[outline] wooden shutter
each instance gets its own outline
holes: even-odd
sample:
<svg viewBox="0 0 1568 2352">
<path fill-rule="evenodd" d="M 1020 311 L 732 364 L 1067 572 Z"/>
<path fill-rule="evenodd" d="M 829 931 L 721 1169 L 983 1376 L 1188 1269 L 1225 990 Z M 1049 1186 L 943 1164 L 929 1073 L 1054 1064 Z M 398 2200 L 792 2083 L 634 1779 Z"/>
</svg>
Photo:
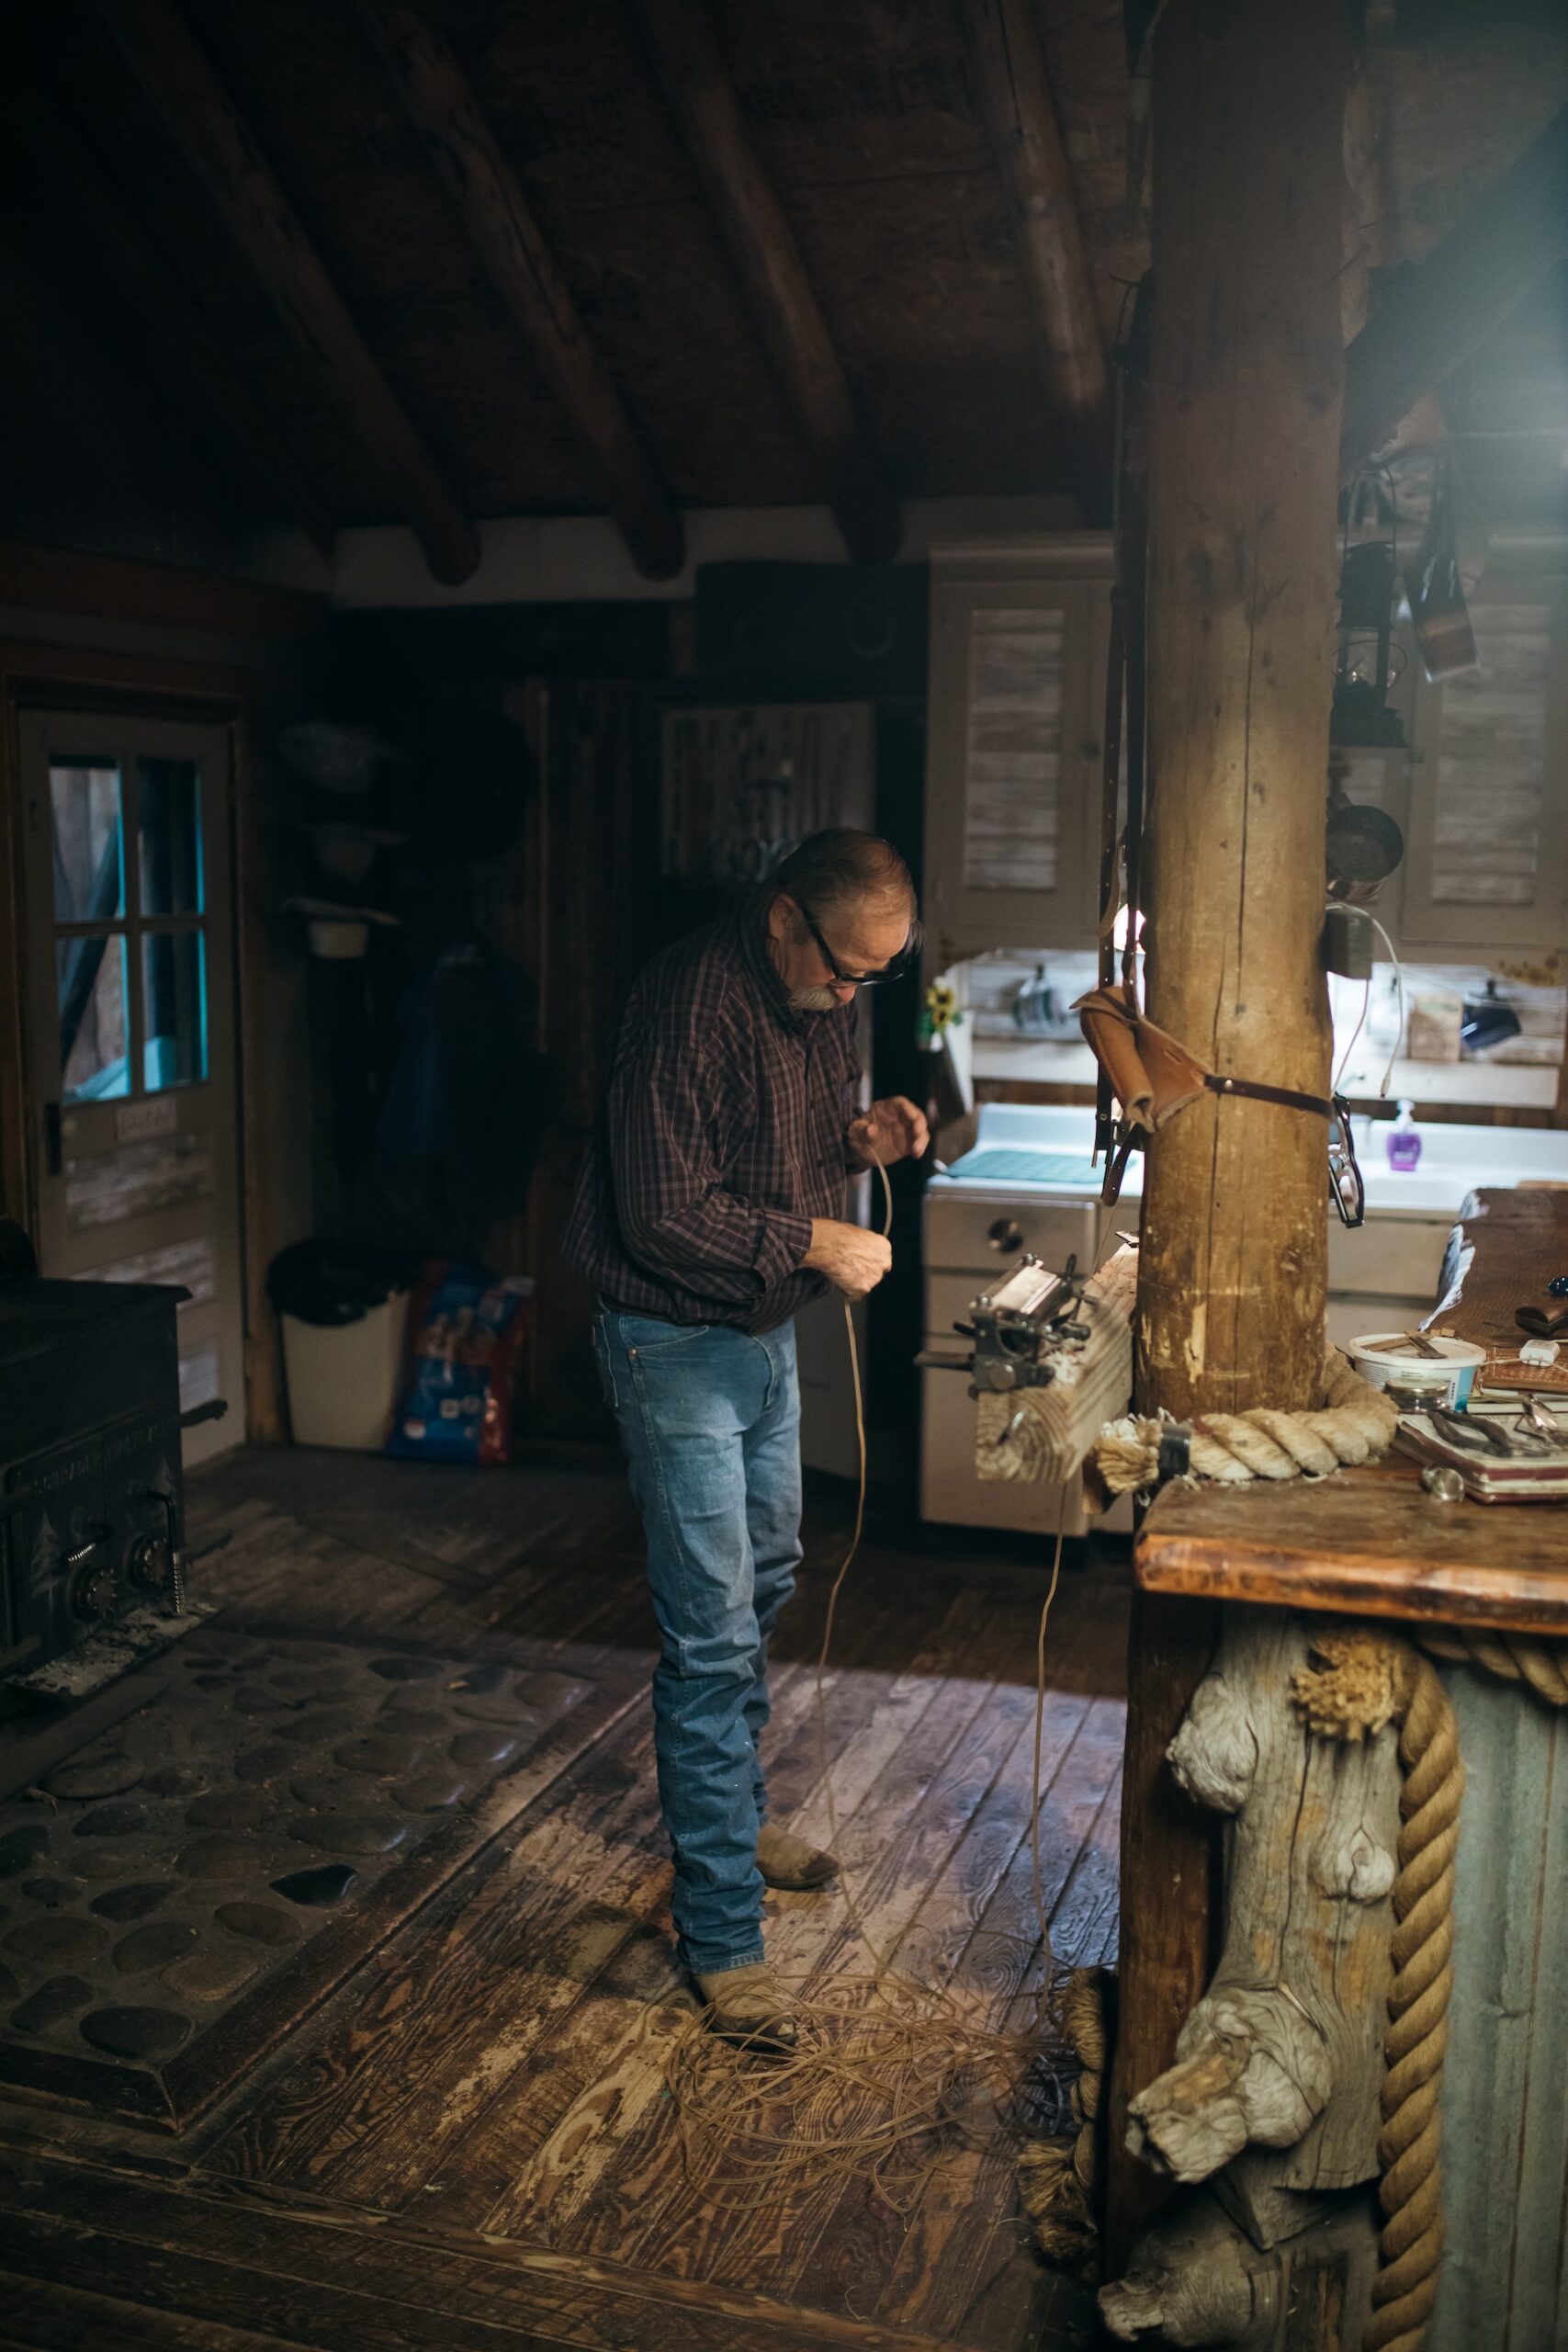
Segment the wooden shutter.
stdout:
<svg viewBox="0 0 1568 2352">
<path fill-rule="evenodd" d="M 969 614 L 968 704 L 964 771 L 964 886 L 966 890 L 1055 890 L 1059 878 L 1067 615 L 1063 608 L 979 607 Z"/>
<path fill-rule="evenodd" d="M 1404 933 L 1411 947 L 1468 947 L 1493 955 L 1561 945 L 1563 783 L 1558 650 L 1562 641 L 1560 602 L 1550 585 L 1519 581 L 1472 604 L 1478 658 L 1476 668 L 1416 688 L 1418 760 L 1412 774 L 1410 797 L 1411 854 L 1404 897 Z"/>
</svg>

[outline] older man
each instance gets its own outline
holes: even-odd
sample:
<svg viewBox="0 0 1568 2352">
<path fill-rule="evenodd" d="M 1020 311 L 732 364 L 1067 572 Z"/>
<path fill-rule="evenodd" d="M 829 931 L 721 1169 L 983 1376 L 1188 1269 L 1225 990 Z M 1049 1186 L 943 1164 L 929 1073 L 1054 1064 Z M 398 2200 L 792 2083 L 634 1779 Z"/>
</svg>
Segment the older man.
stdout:
<svg viewBox="0 0 1568 2352">
<path fill-rule="evenodd" d="M 723 2033 L 758 2048 L 788 2049 L 795 2039 L 789 2001 L 763 1960 L 761 1887 L 820 1887 L 836 1872 L 834 1859 L 769 1822 L 758 1741 L 768 1716 L 767 1642 L 800 1559 L 799 1403 L 793 1315 L 829 1284 L 852 1300 L 869 1294 L 892 1262 L 888 1241 L 844 1219 L 846 1173 L 926 1149 L 926 1118 L 907 1098 L 887 1098 L 861 1114 L 852 1004 L 857 990 L 904 969 L 919 940 L 913 887 L 898 853 L 869 833 L 838 829 L 807 838 L 735 914 L 659 956 L 637 982 L 625 1016 L 599 1128 L 582 1170 L 563 1247 L 600 1297 L 593 1342 L 606 1396 L 616 1415 L 647 1537 L 649 1579 L 662 1641 L 653 1688 L 660 1794 L 675 1861 L 673 1911 L 682 1953 Z"/>
</svg>

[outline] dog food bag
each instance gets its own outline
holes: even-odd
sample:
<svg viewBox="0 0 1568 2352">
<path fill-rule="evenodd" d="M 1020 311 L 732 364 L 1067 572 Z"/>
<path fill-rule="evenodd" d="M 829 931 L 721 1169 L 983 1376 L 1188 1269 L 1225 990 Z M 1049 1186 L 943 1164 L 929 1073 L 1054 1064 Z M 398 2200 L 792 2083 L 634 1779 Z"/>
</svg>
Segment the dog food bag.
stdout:
<svg viewBox="0 0 1568 2352">
<path fill-rule="evenodd" d="M 535 1282 L 525 1275 L 497 1279 L 478 1268 L 441 1260 L 424 1267 L 409 1312 L 409 1358 L 401 1396 L 384 1451 L 391 1457 L 502 1464 L 509 1460 L 515 1369 Z"/>
</svg>

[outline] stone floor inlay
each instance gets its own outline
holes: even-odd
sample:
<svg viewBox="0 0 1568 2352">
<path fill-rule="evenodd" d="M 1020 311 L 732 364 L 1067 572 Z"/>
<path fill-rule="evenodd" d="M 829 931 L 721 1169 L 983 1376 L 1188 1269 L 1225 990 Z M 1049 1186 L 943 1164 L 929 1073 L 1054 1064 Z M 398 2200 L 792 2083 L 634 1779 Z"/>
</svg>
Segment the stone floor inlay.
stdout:
<svg viewBox="0 0 1568 2352">
<path fill-rule="evenodd" d="M 279 2017 L 305 2013 L 527 1798 L 506 1799 L 503 1780 L 589 1689 L 580 1679 L 521 1663 L 454 1659 L 329 1639 L 203 1630 L 126 1679 L 147 1692 L 106 1735 L 100 1731 L 0 1804 L 0 2079 L 141 2121 L 179 2122 L 227 2091 L 276 2038 Z"/>
<path fill-rule="evenodd" d="M 356 1883 L 359 1873 L 346 1864 L 332 1864 L 311 1869 L 302 1869 L 271 1882 L 273 1888 L 292 1902 L 305 1906 L 322 1908 L 335 1905 L 346 1895 Z"/>
<path fill-rule="evenodd" d="M 111 1959 L 116 1969 L 123 1974 L 141 1973 L 171 1962 L 190 1950 L 197 1941 L 197 1928 L 186 1922 L 155 1921 L 132 1930 L 112 1946 Z"/>
<path fill-rule="evenodd" d="M 221 1924 L 246 1939 L 275 1946 L 288 1945 L 298 1942 L 301 1930 L 299 1921 L 277 1906 L 242 1899 L 218 1906 L 215 1916 Z"/>
<path fill-rule="evenodd" d="M 92 1898 L 89 1907 L 92 1912 L 118 1923 L 144 1918 L 164 1903 L 172 1890 L 170 1884 L 166 1883 L 132 1883 L 108 1889 Z"/>
<path fill-rule="evenodd" d="M 12 2012 L 11 2024 L 28 2035 L 45 2033 L 52 2027 L 73 2017 L 93 1998 L 93 1989 L 86 1980 L 76 1976 L 59 1976 L 45 1980 Z"/>
<path fill-rule="evenodd" d="M 191 2030 L 189 2020 L 179 2013 L 161 2008 L 124 2006 L 116 2006 L 94 2010 L 82 2020 L 83 2037 L 96 2047 L 111 2053 L 133 2058 L 156 2059 L 169 2055 L 187 2040 Z"/>
</svg>

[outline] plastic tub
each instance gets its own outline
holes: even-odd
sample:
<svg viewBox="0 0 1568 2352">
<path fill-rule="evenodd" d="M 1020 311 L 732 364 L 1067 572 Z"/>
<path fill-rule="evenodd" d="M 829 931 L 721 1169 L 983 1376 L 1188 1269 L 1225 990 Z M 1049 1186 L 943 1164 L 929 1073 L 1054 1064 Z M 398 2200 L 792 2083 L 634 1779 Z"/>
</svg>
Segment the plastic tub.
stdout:
<svg viewBox="0 0 1568 2352">
<path fill-rule="evenodd" d="M 368 1307 L 352 1322 L 332 1325 L 308 1321 L 286 1311 L 280 1314 L 288 1397 L 293 1442 L 298 1445 L 379 1452 L 398 1401 L 408 1293 L 395 1290 L 383 1303 Z"/>
<path fill-rule="evenodd" d="M 313 1238 L 290 1244 L 272 1261 L 266 1288 L 280 1322 L 292 1435 L 297 1444 L 375 1452 L 382 1445 L 397 1401 L 409 1290 L 406 1262 L 382 1250 Z"/>
<path fill-rule="evenodd" d="M 1427 1344 L 1439 1351 L 1440 1362 L 1414 1350 L 1402 1331 L 1365 1334 L 1350 1341 L 1347 1351 L 1357 1372 L 1377 1387 L 1385 1388 L 1393 1380 L 1398 1385 L 1459 1409 L 1465 1408 L 1478 1373 L 1485 1364 L 1486 1351 L 1477 1345 L 1431 1334 Z"/>
</svg>

